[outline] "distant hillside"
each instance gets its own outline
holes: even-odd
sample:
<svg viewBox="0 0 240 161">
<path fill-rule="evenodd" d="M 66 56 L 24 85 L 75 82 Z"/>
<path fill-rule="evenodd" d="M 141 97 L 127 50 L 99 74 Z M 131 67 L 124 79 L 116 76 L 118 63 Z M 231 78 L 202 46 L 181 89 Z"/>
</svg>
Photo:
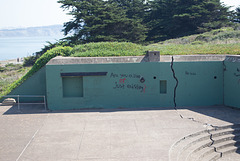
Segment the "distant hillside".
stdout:
<svg viewBox="0 0 240 161">
<path fill-rule="evenodd" d="M 0 30 L 0 37 L 29 37 L 46 36 L 63 37 L 63 35 L 62 31 L 63 27 L 62 25 L 54 25 L 50 26 L 34 27 L 24 28 L 10 29 L 6 29 Z"/>
</svg>

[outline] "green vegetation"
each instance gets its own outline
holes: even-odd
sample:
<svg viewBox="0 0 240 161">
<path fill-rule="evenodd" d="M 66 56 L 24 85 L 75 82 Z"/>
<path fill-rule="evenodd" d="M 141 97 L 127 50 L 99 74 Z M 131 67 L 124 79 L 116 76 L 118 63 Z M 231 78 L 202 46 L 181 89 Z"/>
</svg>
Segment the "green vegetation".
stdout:
<svg viewBox="0 0 240 161">
<path fill-rule="evenodd" d="M 12 83 L 20 78 L 26 74 L 30 69 L 30 67 L 24 67 L 21 65 L 17 64 L 17 65 L 12 64 L 8 64 L 4 67 L 0 67 L 0 96 L 5 94 L 2 93 L 7 93 L 5 92 L 9 90 L 7 90 Z"/>
<path fill-rule="evenodd" d="M 80 44 L 92 42 L 115 41 L 123 42 L 128 41 L 138 43 L 145 41 L 147 29 L 142 19 L 145 17 L 145 10 L 147 9 L 147 5 L 144 0 L 131 0 L 133 1 L 125 0 L 62 0 L 57 1 L 62 4 L 62 8 L 65 10 L 70 10 L 69 14 L 73 16 L 73 19 L 64 25 L 64 30 L 65 34 L 72 33 L 68 40 L 75 44 Z"/>
<path fill-rule="evenodd" d="M 147 49 L 147 47 L 140 45 L 136 45 L 138 44 L 124 42 L 120 43 L 116 42 L 102 42 L 98 43 L 91 43 L 82 45 L 78 45 L 73 48 L 71 56 L 78 57 L 98 57 L 117 56 L 130 56 L 143 55 L 146 53 Z"/>
<path fill-rule="evenodd" d="M 213 30 L 209 32 L 206 32 L 202 34 L 199 34 L 173 39 L 168 40 L 153 44 L 149 45 L 149 49 L 153 49 L 158 50 L 164 55 L 174 55 L 174 54 L 178 55 L 201 54 L 229 54 L 233 55 L 240 54 L 240 30 L 236 28 L 228 27 L 229 28 L 224 28 Z"/>
<path fill-rule="evenodd" d="M 235 55 L 240 54 L 240 43 L 236 44 L 210 44 L 204 43 L 206 44 L 185 44 L 187 45 L 179 44 L 172 44 L 164 45 L 160 44 L 150 45 L 149 47 L 150 49 L 154 49 L 160 51 L 161 55 L 182 55 L 201 54 L 226 54 Z"/>
<path fill-rule="evenodd" d="M 157 43 L 158 44 L 194 44 L 195 42 L 199 42 L 202 44 L 206 43 L 209 44 L 227 44 L 236 43 L 240 43 L 240 26 L 238 25 L 234 26 L 236 27 L 225 27 L 220 29 L 216 29 L 211 31 L 200 34 L 197 34 L 189 36 L 173 39 L 171 39 Z"/>
<path fill-rule="evenodd" d="M 213 29 L 217 29 L 231 25 L 237 20 L 237 12 L 228 11 L 230 7 L 225 6 L 218 0 L 140 0 L 63 0 L 59 0 L 58 3 L 61 3 L 63 9 L 69 11 L 69 13 L 72 17 L 71 21 L 64 23 L 64 32 L 71 35 L 66 39 L 74 44 L 80 44 L 92 42 L 115 41 L 121 42 L 126 41 L 135 43 L 156 42 L 178 37 L 209 31 Z"/>
</svg>

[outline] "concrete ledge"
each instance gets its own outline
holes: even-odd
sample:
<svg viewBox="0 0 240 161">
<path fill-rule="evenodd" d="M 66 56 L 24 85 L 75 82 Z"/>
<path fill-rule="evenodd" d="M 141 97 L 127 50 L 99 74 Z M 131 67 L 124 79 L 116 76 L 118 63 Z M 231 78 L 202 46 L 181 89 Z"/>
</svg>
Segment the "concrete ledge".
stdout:
<svg viewBox="0 0 240 161">
<path fill-rule="evenodd" d="M 115 63 L 134 63 L 149 62 L 149 59 L 147 55 L 145 56 L 130 56 L 110 57 L 65 57 L 59 56 L 52 59 L 46 64 L 48 65 L 55 65 L 74 64 L 96 64 Z M 160 62 L 171 62 L 173 56 L 174 62 L 190 62 L 209 61 L 239 61 L 240 63 L 240 56 L 236 56 L 218 55 L 173 55 L 175 56 L 169 55 L 160 55 Z"/>
<path fill-rule="evenodd" d="M 146 62 L 146 60 L 144 58 L 144 56 L 132 56 L 114 57 L 65 57 L 59 56 L 50 60 L 47 64 L 48 65 L 56 65 L 73 64 L 95 64 L 112 63 L 133 63 Z"/>
<path fill-rule="evenodd" d="M 172 61 L 172 58 L 173 56 L 174 62 L 191 62 L 198 61 L 196 62 L 203 61 L 223 61 L 226 57 L 226 55 L 173 55 L 175 56 L 166 55 L 162 55 L 160 58 L 160 62 L 168 62 Z"/>
</svg>

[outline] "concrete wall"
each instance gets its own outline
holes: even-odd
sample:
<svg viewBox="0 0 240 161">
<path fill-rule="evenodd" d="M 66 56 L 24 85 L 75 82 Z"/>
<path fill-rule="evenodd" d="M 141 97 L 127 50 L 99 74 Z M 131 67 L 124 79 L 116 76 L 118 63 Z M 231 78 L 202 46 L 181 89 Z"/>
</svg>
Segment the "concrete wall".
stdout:
<svg viewBox="0 0 240 161">
<path fill-rule="evenodd" d="M 65 66 L 57 65 L 48 65 L 46 74 L 47 76 L 47 89 L 48 107 L 51 109 L 66 109 L 89 108 L 110 108 L 133 107 L 156 107 L 160 105 L 166 107 L 173 106 L 172 97 L 173 99 L 173 94 L 174 82 L 169 63 L 134 63 L 130 64 L 108 64 L 64 65 Z M 83 97 L 63 97 L 62 79 L 59 73 L 66 73 L 69 72 L 108 72 L 106 76 L 83 76 Z M 160 94 L 160 80 L 169 80 L 167 88 L 167 94 Z M 142 76 L 146 80 L 142 84 L 140 80 Z"/>
<path fill-rule="evenodd" d="M 46 95 L 46 67 L 44 67 L 42 68 L 32 76 L 25 81 L 25 82 L 15 89 L 9 94 L 7 95 Z M 31 102 L 44 100 L 41 98 L 21 98 L 20 102 Z"/>
<path fill-rule="evenodd" d="M 176 102 L 177 106 L 200 106 L 219 105 L 223 105 L 223 77 L 222 62 L 175 62 L 173 66 L 174 69 L 179 83 L 176 92 Z"/>
<path fill-rule="evenodd" d="M 225 61 L 224 62 L 224 104 L 227 106 L 236 107 L 240 108 L 240 60 L 236 57 L 232 56 L 234 57 L 227 57 Z"/>
<path fill-rule="evenodd" d="M 156 62 L 114 63 L 86 64 L 58 64 L 50 63 L 44 67 L 27 80 L 21 85 L 10 93 L 10 95 L 47 95 L 48 107 L 53 110 L 62 109 L 97 108 L 114 108 L 163 107 L 184 106 L 200 106 L 223 105 L 240 108 L 240 57 L 234 56 L 227 56 L 225 61 L 218 60 L 210 61 L 202 61 L 202 56 L 200 61 L 191 60 L 190 62 L 182 61 L 178 57 L 174 57 L 174 62 L 172 63 L 170 57 L 167 62 Z M 77 73 L 82 72 L 87 74 L 83 76 L 67 77 L 60 74 L 62 73 Z M 90 76 L 93 72 L 107 72 L 107 74 L 98 76 L 94 75 Z M 30 99 L 21 99 L 21 101 L 31 102 L 41 100 L 32 98 Z"/>
<path fill-rule="evenodd" d="M 176 81 L 173 76 L 173 72 L 171 68 L 171 62 L 154 62 L 146 63 L 106 64 L 94 64 L 62 65 L 47 65 L 46 69 L 48 108 L 53 110 L 60 109 L 98 108 L 145 107 L 174 107 L 174 89 L 176 85 Z M 222 62 L 194 62 L 190 63 L 184 62 L 174 62 L 173 67 L 177 78 L 179 82 L 176 92 L 176 102 L 177 106 L 195 106 L 210 105 L 223 104 L 223 83 Z M 63 88 L 63 77 L 61 77 L 61 73 L 73 73 L 76 72 L 107 72 L 106 76 L 82 76 L 83 86 L 83 96 L 75 97 L 64 97 Z M 161 90 L 160 86 L 167 89 Z M 68 86 L 66 83 L 64 86 Z"/>
</svg>

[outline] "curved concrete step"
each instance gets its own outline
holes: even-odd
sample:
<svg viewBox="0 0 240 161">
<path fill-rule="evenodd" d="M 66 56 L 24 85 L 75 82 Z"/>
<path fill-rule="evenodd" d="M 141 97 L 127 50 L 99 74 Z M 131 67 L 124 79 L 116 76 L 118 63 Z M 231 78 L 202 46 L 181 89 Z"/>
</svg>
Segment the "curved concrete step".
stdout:
<svg viewBox="0 0 240 161">
<path fill-rule="evenodd" d="M 192 143 L 196 140 L 202 140 L 200 139 L 205 140 L 201 138 L 206 138 L 206 139 L 210 137 L 210 134 L 205 130 L 203 131 L 201 131 L 187 136 L 181 139 L 174 144 L 173 145 L 170 150 L 169 155 L 169 157 L 170 161 L 176 161 L 178 160 L 178 156 L 181 155 L 182 151 L 184 151 L 188 146 L 186 145 L 194 144 Z"/>
<path fill-rule="evenodd" d="M 240 140 L 240 133 L 236 134 L 228 134 L 216 137 L 213 139 L 214 141 L 212 145 L 209 147 L 213 147 L 209 149 L 208 148 L 204 148 L 196 152 L 195 150 L 191 155 L 192 156 L 197 156 L 199 161 L 206 160 L 208 160 L 205 158 L 209 158 L 208 155 L 211 155 L 213 153 L 217 153 L 221 154 L 220 157 L 222 156 L 223 152 L 226 153 L 235 152 L 233 151 L 237 149 L 238 148 L 233 146 L 238 145 L 240 144 L 239 138 Z M 188 158 L 188 160 L 193 160 L 189 158 Z M 230 150 L 227 149 L 232 149 L 232 151 Z M 237 140 L 232 140 L 235 139 Z"/>
<path fill-rule="evenodd" d="M 180 155 L 179 153 L 178 160 L 179 161 L 189 160 L 187 159 L 190 158 L 191 158 L 194 153 L 201 150 L 202 149 L 208 147 L 212 144 L 212 142 L 209 138 L 208 140 L 206 140 L 198 142 L 192 146 L 190 146 L 184 149 Z"/>
<path fill-rule="evenodd" d="M 236 129 L 231 128 L 223 129 L 216 131 L 212 131 L 208 132 L 212 134 L 212 138 L 224 135 L 230 134 L 234 134 L 234 133 L 238 134 L 240 131 L 240 127 L 238 128 L 234 128 Z"/>
<path fill-rule="evenodd" d="M 240 137 L 240 133 L 236 134 L 229 134 L 213 138 L 212 138 L 214 141 L 213 146 L 216 146 L 214 147 L 219 146 L 217 145 L 228 141 L 233 140 L 239 141 Z"/>
<path fill-rule="evenodd" d="M 186 160 L 190 160 L 188 159 L 195 155 L 193 154 L 195 153 L 206 147 L 212 146 L 215 147 L 215 144 L 224 142 L 230 140 L 235 139 L 240 136 L 237 136 L 232 134 L 230 134 L 234 132 L 234 130 L 232 129 L 223 129 L 225 130 L 221 130 L 217 133 L 213 134 L 215 137 L 212 136 L 212 140 L 210 139 L 210 135 L 206 140 L 205 136 L 204 138 L 199 138 L 195 140 L 190 144 L 185 145 L 185 146 L 179 153 L 178 158 L 177 160 L 181 161 Z M 207 153 L 203 155 L 206 155 L 210 153 L 208 151 Z M 210 154 L 212 152 L 211 150 Z M 240 135 L 240 133 L 238 134 L 239 135 Z M 214 139 L 214 143 L 213 141 Z M 202 153 L 201 151 L 200 153 Z"/>
<path fill-rule="evenodd" d="M 240 145 L 240 139 L 236 140 L 230 140 L 216 144 L 214 144 L 214 148 L 215 147 L 217 151 L 220 151 L 225 148 L 235 146 L 239 147 Z"/>
<path fill-rule="evenodd" d="M 221 153 L 215 152 L 215 148 L 211 146 L 209 147 L 207 147 L 202 149 L 196 153 L 194 154 L 192 158 L 189 158 L 189 161 L 191 160 L 192 161 L 205 161 L 208 156 L 213 154 L 218 155 L 222 156 L 221 155 Z"/>
<path fill-rule="evenodd" d="M 215 153 L 217 152 L 213 153 L 212 153 L 204 157 L 203 160 L 200 161 L 215 161 L 221 158 L 222 156 L 222 154 L 220 153 Z"/>
<path fill-rule="evenodd" d="M 229 146 L 231 147 L 227 147 L 223 149 L 219 150 L 222 154 L 224 158 L 224 155 L 235 152 L 238 150 L 240 150 L 240 146 Z"/>
<path fill-rule="evenodd" d="M 236 161 L 240 160 L 239 157 L 240 159 L 240 153 L 231 153 L 224 155 L 224 157 L 217 160 L 220 161 Z"/>
<path fill-rule="evenodd" d="M 187 160 L 185 161 L 196 160 L 201 160 L 209 158 L 213 160 L 218 158 L 221 157 L 221 153 L 216 153 L 215 151 L 219 149 L 225 149 L 234 145 L 236 145 L 240 144 L 239 142 L 240 138 L 240 124 L 236 124 L 234 125 L 230 125 L 221 127 L 213 128 L 214 129 L 200 131 L 196 133 L 187 136 L 181 139 L 174 144 L 171 148 L 169 154 L 170 158 L 169 156 L 170 161 L 182 161 Z M 227 150 L 227 152 L 230 152 L 235 150 Z"/>
</svg>

